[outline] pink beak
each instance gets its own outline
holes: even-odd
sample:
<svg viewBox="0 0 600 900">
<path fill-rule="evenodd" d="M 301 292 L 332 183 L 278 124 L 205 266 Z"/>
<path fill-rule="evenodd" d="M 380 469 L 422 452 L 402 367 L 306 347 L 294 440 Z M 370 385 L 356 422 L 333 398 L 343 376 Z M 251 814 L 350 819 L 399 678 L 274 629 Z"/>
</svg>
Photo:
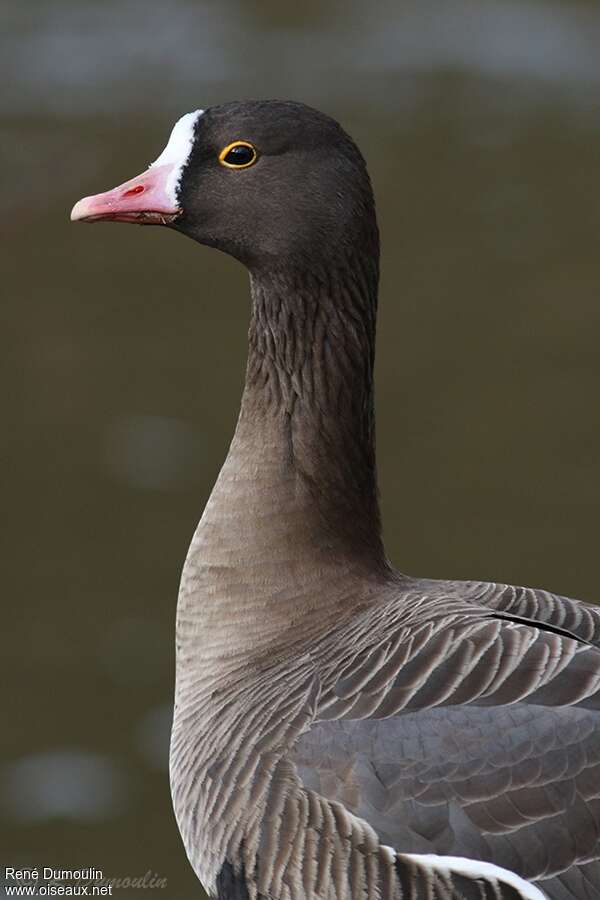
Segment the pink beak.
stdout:
<svg viewBox="0 0 600 900">
<path fill-rule="evenodd" d="M 152 167 L 140 175 L 111 190 L 81 199 L 76 203 L 71 212 L 71 220 L 87 222 L 106 221 L 132 222 L 140 224 L 167 224 L 175 220 L 182 212 L 175 201 L 173 188 L 169 184 L 169 177 L 174 173 L 175 165 L 166 164 Z"/>
</svg>

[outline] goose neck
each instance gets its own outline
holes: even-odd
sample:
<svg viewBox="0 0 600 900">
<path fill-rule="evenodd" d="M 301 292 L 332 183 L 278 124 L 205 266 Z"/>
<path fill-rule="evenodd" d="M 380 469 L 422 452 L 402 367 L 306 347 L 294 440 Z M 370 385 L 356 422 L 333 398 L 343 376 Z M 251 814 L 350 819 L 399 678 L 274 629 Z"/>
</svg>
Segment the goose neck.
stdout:
<svg viewBox="0 0 600 900">
<path fill-rule="evenodd" d="M 375 431 L 373 383 L 377 289 L 377 266 L 357 259 L 352 265 L 333 271 L 288 272 L 273 276 L 253 276 L 248 363 L 240 416 L 232 448 L 234 454 L 244 453 L 258 464 L 265 455 L 278 457 L 281 476 L 294 481 L 297 498 L 312 503 L 326 531 L 349 539 L 351 552 L 356 555 L 358 548 L 379 554 L 381 550 L 375 457 Z"/>
</svg>

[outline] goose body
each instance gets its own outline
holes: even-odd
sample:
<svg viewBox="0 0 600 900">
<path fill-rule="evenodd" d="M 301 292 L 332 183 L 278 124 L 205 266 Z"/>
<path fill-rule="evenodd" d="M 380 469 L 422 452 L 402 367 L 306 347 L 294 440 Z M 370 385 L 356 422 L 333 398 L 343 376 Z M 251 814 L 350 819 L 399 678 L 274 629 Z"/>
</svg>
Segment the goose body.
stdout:
<svg viewBox="0 0 600 900">
<path fill-rule="evenodd" d="M 446 582 L 407 577 L 392 568 L 383 550 L 376 487 L 372 380 L 378 274 L 378 237 L 371 189 L 362 156 L 335 121 L 300 104 L 268 101 L 235 103 L 187 115 L 175 128 L 167 149 L 147 172 L 114 190 L 79 202 L 71 216 L 90 221 L 109 219 L 165 224 L 238 258 L 250 270 L 252 306 L 246 384 L 232 445 L 193 539 L 183 570 L 177 614 L 177 678 L 170 766 L 174 807 L 188 857 L 207 893 L 223 900 L 542 900 L 598 900 L 600 896 L 600 610 L 539 590 L 475 582 Z"/>
</svg>

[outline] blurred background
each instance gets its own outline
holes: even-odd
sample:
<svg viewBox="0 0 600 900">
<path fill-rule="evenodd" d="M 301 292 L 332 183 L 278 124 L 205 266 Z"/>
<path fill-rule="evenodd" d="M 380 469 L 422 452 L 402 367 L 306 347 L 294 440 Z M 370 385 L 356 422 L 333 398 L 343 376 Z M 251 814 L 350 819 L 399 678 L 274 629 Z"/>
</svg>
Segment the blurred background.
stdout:
<svg viewBox="0 0 600 900">
<path fill-rule="evenodd" d="M 2 347 L 3 569 L 4 577 L 0 786 L 0 866 L 95 866 L 113 879 L 154 874 L 168 883 L 155 895 L 177 900 L 202 896 L 184 854 L 171 810 L 166 768 L 173 686 L 175 605 L 182 560 L 234 429 L 243 376 L 248 308 L 247 274 L 234 261 L 161 229 L 71 226 L 67 217 L 74 200 L 131 178 L 160 153 L 175 120 L 184 112 L 239 97 L 281 97 L 306 101 L 339 118 L 366 154 L 377 196 L 383 237 L 383 269 L 377 367 L 379 468 L 388 551 L 399 568 L 413 574 L 516 582 L 596 601 L 600 491 L 600 10 L 594 0 L 347 0 L 245 3 L 240 0 L 103 0 L 4 0 L 0 14 L 2 228 Z M 123 887 L 112 896 L 140 896 Z"/>
</svg>

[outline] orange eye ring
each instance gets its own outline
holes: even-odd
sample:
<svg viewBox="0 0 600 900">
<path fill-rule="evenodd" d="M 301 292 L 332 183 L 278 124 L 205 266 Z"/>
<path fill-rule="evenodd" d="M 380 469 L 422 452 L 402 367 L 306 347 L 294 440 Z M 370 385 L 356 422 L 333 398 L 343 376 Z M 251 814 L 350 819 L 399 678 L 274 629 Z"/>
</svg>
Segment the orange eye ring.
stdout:
<svg viewBox="0 0 600 900">
<path fill-rule="evenodd" d="M 249 142 L 242 140 L 237 140 L 224 147 L 219 154 L 219 161 L 223 166 L 233 169 L 241 169 L 250 167 L 256 162 L 258 155 L 254 146 Z M 234 160 L 237 154 L 239 161 Z M 242 147 L 241 151 L 237 149 Z"/>
</svg>

